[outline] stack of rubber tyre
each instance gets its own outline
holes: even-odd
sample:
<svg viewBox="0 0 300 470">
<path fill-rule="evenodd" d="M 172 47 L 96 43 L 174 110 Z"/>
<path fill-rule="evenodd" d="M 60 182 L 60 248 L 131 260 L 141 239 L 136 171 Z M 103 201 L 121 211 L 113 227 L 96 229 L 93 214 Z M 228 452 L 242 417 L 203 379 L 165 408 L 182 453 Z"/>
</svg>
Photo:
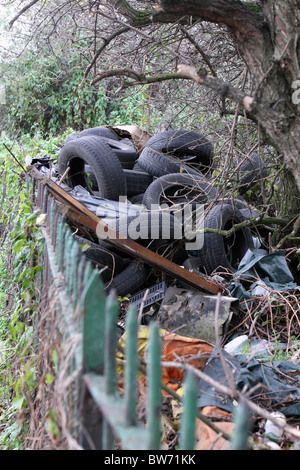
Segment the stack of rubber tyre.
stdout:
<svg viewBox="0 0 300 470">
<path fill-rule="evenodd" d="M 234 199 L 230 193 L 225 195 L 214 185 L 211 176 L 214 169 L 214 152 L 212 143 L 203 135 L 194 131 L 180 130 L 162 132 L 150 138 L 141 152 L 138 154 L 130 138 L 120 138 L 111 128 L 97 127 L 68 136 L 59 154 L 58 167 L 60 175 L 64 175 L 64 182 L 72 188 L 79 185 L 87 189 L 94 197 L 117 201 L 124 197 L 131 204 L 142 204 L 144 209 L 141 220 L 147 225 L 153 209 L 167 206 L 171 209 L 188 203 L 192 207 L 201 204 L 205 209 L 204 227 L 213 231 L 205 231 L 202 248 L 195 250 L 186 250 L 183 240 L 177 240 L 172 231 L 167 239 L 164 235 L 164 213 L 155 219 L 160 226 L 156 227 L 157 236 L 155 240 L 151 239 L 151 230 L 148 237 L 136 241 L 180 264 L 191 270 L 209 275 L 216 273 L 226 276 L 235 271 L 248 248 L 253 246 L 252 237 L 249 227 L 244 227 L 236 231 L 230 231 L 233 226 L 251 216 L 256 216 L 255 212 L 249 214 L 249 210 L 242 196 L 249 188 L 266 175 L 265 165 L 257 153 L 251 153 L 247 160 L 239 164 L 239 196 Z M 99 267 L 102 279 L 107 289 L 112 288 L 121 296 L 134 293 L 143 287 L 151 275 L 150 269 L 138 261 L 129 259 L 105 241 L 78 239 L 80 243 L 87 241 L 91 248 L 84 253 Z M 229 233 L 229 237 L 218 234 L 218 229 Z M 122 226 L 123 220 L 118 220 L 118 229 Z M 130 217 L 125 219 L 127 224 L 131 221 Z"/>
</svg>

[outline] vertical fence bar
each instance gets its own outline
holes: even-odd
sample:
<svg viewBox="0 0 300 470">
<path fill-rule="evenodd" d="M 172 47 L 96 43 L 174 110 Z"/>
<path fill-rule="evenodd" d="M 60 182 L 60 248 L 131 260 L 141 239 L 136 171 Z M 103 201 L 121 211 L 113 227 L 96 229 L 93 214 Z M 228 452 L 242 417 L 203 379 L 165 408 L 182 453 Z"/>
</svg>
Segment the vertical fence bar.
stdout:
<svg viewBox="0 0 300 470">
<path fill-rule="evenodd" d="M 118 301 L 114 292 L 111 292 L 108 297 L 106 302 L 105 315 L 105 352 L 104 371 L 106 378 L 106 390 L 107 394 L 112 395 L 115 393 L 116 385 L 116 344 L 117 346 L 116 328 L 117 320 L 119 312 L 119 306 Z"/>
<path fill-rule="evenodd" d="M 50 215 L 50 222 L 49 231 L 51 243 L 53 242 L 54 223 L 54 213 L 56 204 L 53 197 L 52 199 L 51 197 Z"/>
<path fill-rule="evenodd" d="M 88 260 L 87 260 L 85 269 L 83 279 L 84 285 L 86 285 L 88 283 L 93 271 L 93 268 L 91 262 Z"/>
<path fill-rule="evenodd" d="M 157 323 L 152 323 L 151 328 L 149 347 L 149 362 L 147 367 L 148 387 L 148 418 L 149 440 L 149 450 L 160 450 L 160 418 L 161 396 L 161 366 L 160 362 L 161 354 L 161 340 L 159 334 L 159 329 Z"/>
<path fill-rule="evenodd" d="M 62 218 L 59 218 L 58 223 L 56 238 L 56 260 L 58 268 L 59 272 L 60 271 L 62 266 L 63 248 L 63 222 Z"/>
<path fill-rule="evenodd" d="M 138 364 L 137 341 L 138 326 L 137 323 L 137 311 L 135 307 L 130 307 L 126 316 L 126 342 L 125 365 L 125 386 L 124 397 L 126 414 L 125 417 L 127 425 L 132 426 L 136 424 L 137 387 L 137 370 Z"/>
<path fill-rule="evenodd" d="M 245 403 L 240 402 L 235 412 L 234 417 L 234 422 L 235 426 L 231 438 L 231 446 L 232 450 L 247 450 L 248 446 L 247 441 L 249 436 L 250 430 L 251 418 L 249 410 Z"/>
<path fill-rule="evenodd" d="M 179 450 L 193 450 L 195 442 L 195 424 L 197 408 L 197 388 L 195 375 L 189 371 L 186 378 L 184 387 L 183 406 L 183 413 L 181 421 L 180 437 L 179 444 Z"/>
<path fill-rule="evenodd" d="M 70 295 L 71 293 L 70 287 L 71 271 L 71 261 L 72 263 L 71 257 L 72 239 L 70 231 L 67 231 L 65 240 L 66 240 L 64 257 L 65 259 L 65 273 L 66 286 L 67 294 Z"/>
<path fill-rule="evenodd" d="M 86 372 L 93 371 L 103 372 L 104 358 L 104 339 L 105 317 L 106 297 L 101 284 L 98 271 L 94 270 L 90 278 L 85 287 L 83 297 L 83 330 L 84 364 L 84 368 Z"/>
<path fill-rule="evenodd" d="M 114 292 L 111 292 L 107 298 L 105 312 L 105 349 L 104 370 L 104 374 L 106 381 L 106 391 L 107 395 L 114 395 L 116 391 L 116 355 L 117 337 L 116 326 L 119 313 L 119 304 Z M 113 449 L 114 443 L 114 434 L 110 426 L 105 419 L 103 422 L 103 449 L 106 450 Z"/>
<path fill-rule="evenodd" d="M 43 214 L 45 214 L 47 213 L 48 205 L 48 191 L 46 187 L 46 186 L 43 185 L 41 193 L 42 194 L 41 209 Z"/>
<path fill-rule="evenodd" d="M 71 280 L 70 278 L 71 283 L 72 299 L 74 307 L 76 307 L 78 298 L 77 287 L 78 264 L 79 262 L 79 247 L 76 241 L 73 238 L 73 243 L 71 255 L 72 256 L 71 263 Z"/>
<path fill-rule="evenodd" d="M 96 373 L 103 374 L 104 360 L 104 342 L 105 320 L 106 296 L 97 270 L 92 270 L 83 292 L 81 302 L 81 309 L 83 313 L 83 372 L 88 373 L 92 372 Z M 102 429 L 103 421 L 101 412 L 95 403 L 87 387 L 83 386 L 81 393 L 82 413 L 82 426 L 81 445 L 86 449 L 102 449 L 103 441 Z"/>
</svg>

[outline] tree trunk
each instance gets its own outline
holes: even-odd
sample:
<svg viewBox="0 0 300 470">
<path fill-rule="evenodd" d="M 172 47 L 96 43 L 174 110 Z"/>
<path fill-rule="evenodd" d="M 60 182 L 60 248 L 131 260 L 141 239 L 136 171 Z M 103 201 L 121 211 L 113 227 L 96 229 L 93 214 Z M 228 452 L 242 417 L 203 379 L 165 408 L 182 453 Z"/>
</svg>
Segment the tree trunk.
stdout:
<svg viewBox="0 0 300 470">
<path fill-rule="evenodd" d="M 213 1 L 201 0 L 160 0 L 160 13 L 182 16 L 189 15 L 207 21 L 226 25 L 234 37 L 239 51 L 243 56 L 251 77 L 254 88 L 253 101 L 251 105 L 251 114 L 265 131 L 277 150 L 283 157 L 300 190 L 300 104 L 294 103 L 292 99 L 294 91 L 293 87 L 300 78 L 299 58 L 300 52 L 299 24 L 300 20 L 299 0 L 262 0 L 259 5 L 253 3 L 252 8 L 237 0 L 217 0 Z"/>
<path fill-rule="evenodd" d="M 245 61 L 251 78 L 254 91 L 250 108 L 251 115 L 262 128 L 286 164 L 287 170 L 280 174 L 279 189 L 279 199 L 277 203 L 279 217 L 286 217 L 292 221 L 300 212 L 300 103 L 293 99 L 296 86 L 300 89 L 300 38 L 299 31 L 300 17 L 299 0 L 267 0 L 261 1 L 260 6 L 254 3 L 255 9 L 250 9 L 243 3 L 235 0 L 231 1 L 221 0 L 212 1 L 200 0 L 160 0 L 161 10 L 172 14 L 183 15 L 191 15 L 210 22 L 225 24 L 234 37 L 238 49 Z M 292 223 L 283 230 L 277 228 L 272 239 L 275 245 L 283 239 L 286 247 L 291 246 L 293 241 L 285 238 L 293 229 Z M 238 90 L 236 90 L 236 101 L 244 103 L 238 96 Z M 234 93 L 227 93 L 228 98 L 232 98 Z"/>
</svg>

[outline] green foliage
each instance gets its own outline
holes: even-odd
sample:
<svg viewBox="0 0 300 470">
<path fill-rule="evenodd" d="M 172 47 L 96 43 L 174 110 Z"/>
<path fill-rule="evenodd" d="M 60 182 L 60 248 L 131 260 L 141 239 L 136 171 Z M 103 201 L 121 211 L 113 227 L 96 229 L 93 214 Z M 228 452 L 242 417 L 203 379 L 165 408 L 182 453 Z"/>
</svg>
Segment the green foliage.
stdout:
<svg viewBox="0 0 300 470">
<path fill-rule="evenodd" d="M 5 83 L 6 97 L 6 102 L 1 108 L 1 121 L 6 131 L 15 132 L 19 131 L 32 133 L 37 129 L 44 133 L 55 133 L 70 126 L 80 129 L 86 126 L 90 127 L 96 123 L 105 123 L 105 110 L 107 102 L 104 87 L 91 89 L 86 82 L 80 89 L 81 74 L 76 56 L 69 60 L 68 66 L 63 66 L 58 58 L 54 56 L 43 56 L 28 51 L 17 60 L 1 65 L 1 80 Z"/>
<path fill-rule="evenodd" d="M 21 133 L 28 133 L 32 136 L 38 131 L 44 135 L 60 133 L 70 127 L 76 130 L 81 130 L 86 128 L 110 124 L 139 124 L 142 119 L 141 103 L 144 99 L 143 92 L 131 94 L 125 93 L 118 95 L 118 99 L 110 100 L 109 96 L 115 97 L 113 90 L 108 92 L 105 81 L 92 88 L 87 79 L 81 86 L 83 62 L 75 50 L 66 62 L 62 62 L 58 57 L 51 55 L 43 55 L 28 51 L 14 61 L 0 64 L 0 78 L 5 87 L 5 103 L 0 106 L 0 122 L 2 129 L 11 135 L 17 135 Z"/>
<path fill-rule="evenodd" d="M 37 383 L 37 360 L 34 344 L 34 333 L 33 326 L 39 302 L 39 277 L 42 273 L 43 269 L 40 262 L 44 247 L 44 239 L 37 223 L 39 211 L 33 211 L 30 204 L 30 186 L 22 174 L 22 170 L 1 143 L 0 150 L 0 158 L 2 169 L 0 177 L 0 192 L 2 196 L 0 218 L 0 224 L 2 228 L 0 260 L 0 398 L 1 405 L 0 422 L 0 449 L 23 449 L 23 441 L 28 425 L 28 401 L 33 399 Z M 49 153 L 55 154 L 64 136 L 56 138 L 49 137 L 48 141 L 43 141 L 37 134 L 32 138 L 26 135 L 20 141 L 18 146 L 7 140 L 6 144 L 23 166 L 27 156 L 42 156 Z M 48 382 L 52 379 L 48 377 Z"/>
</svg>

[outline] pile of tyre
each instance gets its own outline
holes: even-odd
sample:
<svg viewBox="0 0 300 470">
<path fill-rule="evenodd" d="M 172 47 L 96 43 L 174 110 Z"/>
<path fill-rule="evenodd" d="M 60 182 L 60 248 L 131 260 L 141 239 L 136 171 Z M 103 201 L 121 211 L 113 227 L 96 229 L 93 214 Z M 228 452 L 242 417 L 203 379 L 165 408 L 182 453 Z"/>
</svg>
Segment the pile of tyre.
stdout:
<svg viewBox="0 0 300 470">
<path fill-rule="evenodd" d="M 130 138 L 120 138 L 111 128 L 97 127 L 68 136 L 58 158 L 58 170 L 65 183 L 72 188 L 79 186 L 86 188 L 92 196 L 101 200 L 118 201 L 125 198 L 129 205 L 142 205 L 143 211 L 139 215 L 139 224 L 149 228 L 140 232 L 147 235 L 135 240 L 152 250 L 191 270 L 209 275 L 219 273 L 226 277 L 235 271 L 248 248 L 253 246 L 253 239 L 250 229 L 246 227 L 230 232 L 231 227 L 256 213 L 250 213 L 242 196 L 253 184 L 266 175 L 266 169 L 259 155 L 254 152 L 239 167 L 239 196 L 234 198 L 229 190 L 224 197 L 224 192 L 214 186 L 211 176 L 214 169 L 214 149 L 209 139 L 200 133 L 182 129 L 162 132 L 150 138 L 141 152 L 137 152 Z M 78 242 L 88 241 L 90 249 L 85 252 L 86 256 L 100 268 L 100 274 L 107 289 L 114 288 L 119 296 L 135 293 L 150 281 L 154 271 L 139 261 L 128 258 L 105 240 L 91 239 L 76 236 Z M 204 231 L 204 241 L 200 249 L 187 250 L 183 238 L 179 239 L 175 235 L 175 224 L 165 237 L 165 217 L 172 221 L 172 208 L 182 207 L 188 203 L 191 207 L 201 204 L 205 209 L 204 227 L 213 231 Z M 124 231 L 124 223 L 129 224 L 134 216 L 129 216 L 124 219 L 119 218 L 117 228 Z M 218 230 L 229 232 L 230 236 L 218 235 Z M 168 214 L 159 208 L 167 206 L 171 209 Z M 153 218 L 156 222 L 155 230 L 155 239 L 153 239 Z M 156 218 L 152 217 L 154 207 L 156 211 Z M 174 217 L 174 224 L 179 220 Z"/>
</svg>

